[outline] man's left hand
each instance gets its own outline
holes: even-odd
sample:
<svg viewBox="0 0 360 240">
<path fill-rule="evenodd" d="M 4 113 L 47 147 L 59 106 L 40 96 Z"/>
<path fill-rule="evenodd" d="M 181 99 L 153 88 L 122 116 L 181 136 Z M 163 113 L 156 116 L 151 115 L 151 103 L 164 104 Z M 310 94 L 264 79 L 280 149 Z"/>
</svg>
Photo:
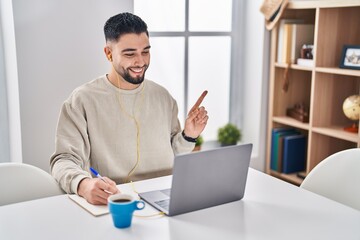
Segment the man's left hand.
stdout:
<svg viewBox="0 0 360 240">
<path fill-rule="evenodd" d="M 200 107 L 201 104 L 206 95 L 207 95 L 208 91 L 204 91 L 195 104 L 191 109 L 188 114 L 188 116 L 185 122 L 184 132 L 186 136 L 193 138 L 196 138 L 201 134 L 205 127 L 207 123 L 209 116 L 208 118 L 207 112 L 203 106 Z"/>
</svg>

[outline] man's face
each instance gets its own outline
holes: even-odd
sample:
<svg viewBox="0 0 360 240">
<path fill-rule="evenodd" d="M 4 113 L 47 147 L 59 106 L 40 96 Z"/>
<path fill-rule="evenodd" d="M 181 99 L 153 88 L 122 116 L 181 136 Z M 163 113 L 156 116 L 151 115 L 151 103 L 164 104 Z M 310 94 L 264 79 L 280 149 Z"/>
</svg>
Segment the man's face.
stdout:
<svg viewBox="0 0 360 240">
<path fill-rule="evenodd" d="M 150 48 L 149 39 L 146 33 L 136 34 L 128 34 L 122 35 L 116 43 L 112 43 L 112 52 L 113 64 L 116 71 L 124 80 L 132 84 L 139 84 L 143 82 L 145 74 L 150 62 Z"/>
</svg>

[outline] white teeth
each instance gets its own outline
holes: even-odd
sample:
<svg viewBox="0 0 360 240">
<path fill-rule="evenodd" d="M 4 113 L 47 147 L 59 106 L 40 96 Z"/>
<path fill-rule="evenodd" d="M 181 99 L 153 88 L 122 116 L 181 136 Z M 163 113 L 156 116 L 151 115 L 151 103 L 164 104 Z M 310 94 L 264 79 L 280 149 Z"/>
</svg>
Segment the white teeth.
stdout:
<svg viewBox="0 0 360 240">
<path fill-rule="evenodd" d="M 131 70 L 137 73 L 140 73 L 142 70 L 142 68 L 131 68 Z"/>
</svg>

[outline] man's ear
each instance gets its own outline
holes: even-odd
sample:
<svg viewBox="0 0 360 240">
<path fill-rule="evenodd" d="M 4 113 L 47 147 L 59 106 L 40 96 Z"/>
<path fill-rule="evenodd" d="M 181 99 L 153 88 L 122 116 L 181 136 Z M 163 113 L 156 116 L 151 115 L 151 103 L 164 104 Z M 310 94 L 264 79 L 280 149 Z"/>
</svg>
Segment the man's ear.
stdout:
<svg viewBox="0 0 360 240">
<path fill-rule="evenodd" d="M 112 61 L 112 54 L 110 48 L 107 46 L 104 47 L 104 52 L 107 58 L 111 63 Z"/>
</svg>

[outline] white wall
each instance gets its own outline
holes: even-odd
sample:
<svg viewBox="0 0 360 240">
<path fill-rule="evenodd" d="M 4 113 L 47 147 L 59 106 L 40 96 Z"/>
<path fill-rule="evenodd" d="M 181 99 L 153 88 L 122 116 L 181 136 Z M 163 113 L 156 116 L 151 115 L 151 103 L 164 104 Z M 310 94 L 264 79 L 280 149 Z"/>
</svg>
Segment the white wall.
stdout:
<svg viewBox="0 0 360 240">
<path fill-rule="evenodd" d="M 133 12 L 133 0 L 109 0 L 105 1 L 95 0 L 64 0 L 60 1 L 54 0 L 17 0 L 13 2 L 19 89 L 23 162 L 37 166 L 49 172 L 49 159 L 54 150 L 55 131 L 59 112 L 62 103 L 69 95 L 74 88 L 103 74 L 109 70 L 109 65 L 103 53 L 103 49 L 105 42 L 103 34 L 103 25 L 109 17 L 124 11 Z"/>
<path fill-rule="evenodd" d="M 245 5 L 245 21 L 244 48 L 243 69 L 244 71 L 242 77 L 245 81 L 243 86 L 244 90 L 243 128 L 242 132 L 244 137 L 243 141 L 253 143 L 253 154 L 251 164 L 252 167 L 259 170 L 264 171 L 265 167 L 266 128 L 267 116 L 267 100 L 268 64 L 269 52 L 268 48 L 269 38 L 269 33 L 264 30 L 264 18 L 259 10 L 263 0 L 248 0 Z"/>
</svg>

